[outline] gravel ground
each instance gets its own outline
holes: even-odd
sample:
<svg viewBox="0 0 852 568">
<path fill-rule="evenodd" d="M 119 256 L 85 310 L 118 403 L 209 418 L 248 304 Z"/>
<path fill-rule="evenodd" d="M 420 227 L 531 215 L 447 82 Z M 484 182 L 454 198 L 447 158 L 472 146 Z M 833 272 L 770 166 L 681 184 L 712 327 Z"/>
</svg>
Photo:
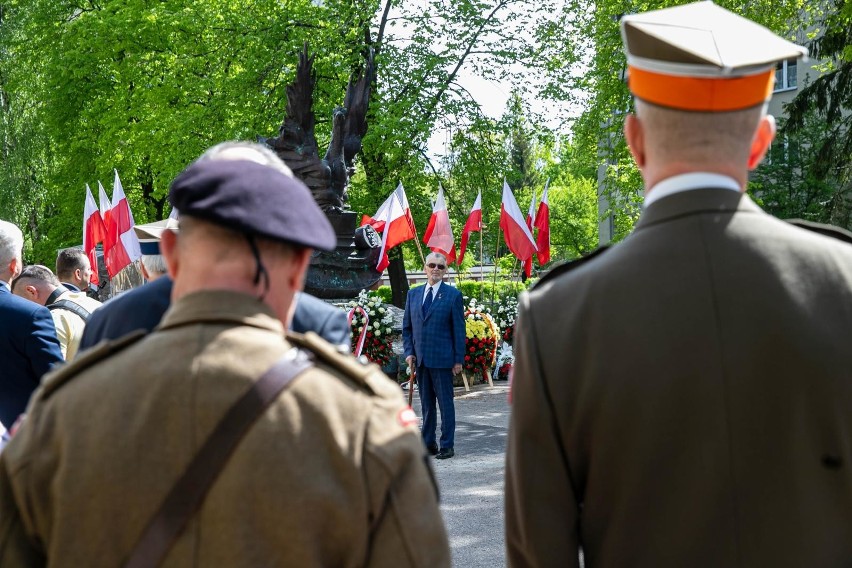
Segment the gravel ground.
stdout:
<svg viewBox="0 0 852 568">
<path fill-rule="evenodd" d="M 456 389 L 455 407 L 456 412 L 455 457 L 445 460 L 433 460 L 441 496 L 441 507 L 450 540 L 454 568 L 498 568 L 505 565 L 503 490 L 505 447 L 509 417 L 508 388 L 506 382 L 496 382 L 494 387 L 477 385 L 469 394 L 462 389 Z M 420 400 L 416 396 L 412 406 L 420 416 Z"/>
</svg>

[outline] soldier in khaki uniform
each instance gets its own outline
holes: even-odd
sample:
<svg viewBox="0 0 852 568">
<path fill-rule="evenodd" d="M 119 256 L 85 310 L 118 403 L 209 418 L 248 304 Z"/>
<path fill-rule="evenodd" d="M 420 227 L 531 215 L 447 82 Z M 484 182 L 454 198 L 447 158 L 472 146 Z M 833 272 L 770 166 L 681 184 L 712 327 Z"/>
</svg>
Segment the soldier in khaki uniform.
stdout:
<svg viewBox="0 0 852 568">
<path fill-rule="evenodd" d="M 763 103 L 771 95 L 776 61 L 800 56 L 803 49 L 707 1 L 623 18 L 621 24 L 628 55 L 630 90 L 636 98 L 636 114 L 626 118 L 626 137 L 646 184 L 645 207 L 632 235 L 602 253 L 555 270 L 521 301 L 506 472 L 506 529 L 510 567 L 578 567 L 581 548 L 587 567 L 840 567 L 852 561 L 852 245 L 804 230 L 767 215 L 744 192 L 748 170 L 759 164 L 775 131 Z"/>
<path fill-rule="evenodd" d="M 47 379 L 32 401 L 26 421 L 0 456 L 0 567 L 61 566 L 113 567 L 122 565 L 169 492 L 225 412 L 274 363 L 296 346 L 314 353 L 314 366 L 296 378 L 254 423 L 225 464 L 200 507 L 169 549 L 162 566 L 290 566 L 294 567 L 363 566 L 449 566 L 449 550 L 433 480 L 412 411 L 403 404 L 399 389 L 373 365 L 363 365 L 312 334 L 284 336 L 292 296 L 301 288 L 312 248 L 332 249 L 335 234 L 303 184 L 268 167 L 244 160 L 194 163 L 173 182 L 169 200 L 181 213 L 181 233 L 165 232 L 161 244 L 174 282 L 173 303 L 159 327 L 144 339 L 132 336 L 96 347 Z"/>
</svg>

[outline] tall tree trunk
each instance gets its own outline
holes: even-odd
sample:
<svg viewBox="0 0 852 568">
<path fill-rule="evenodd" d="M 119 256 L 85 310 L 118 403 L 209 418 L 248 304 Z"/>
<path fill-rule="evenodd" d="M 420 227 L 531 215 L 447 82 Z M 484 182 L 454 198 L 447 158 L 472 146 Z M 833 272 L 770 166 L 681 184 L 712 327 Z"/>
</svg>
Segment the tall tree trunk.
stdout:
<svg viewBox="0 0 852 568">
<path fill-rule="evenodd" d="M 390 263 L 388 267 L 388 272 L 392 293 L 392 304 L 400 308 L 404 309 L 408 291 L 409 291 L 409 285 L 404 263 L 403 249 L 397 246 L 396 252 L 390 259 Z"/>
</svg>

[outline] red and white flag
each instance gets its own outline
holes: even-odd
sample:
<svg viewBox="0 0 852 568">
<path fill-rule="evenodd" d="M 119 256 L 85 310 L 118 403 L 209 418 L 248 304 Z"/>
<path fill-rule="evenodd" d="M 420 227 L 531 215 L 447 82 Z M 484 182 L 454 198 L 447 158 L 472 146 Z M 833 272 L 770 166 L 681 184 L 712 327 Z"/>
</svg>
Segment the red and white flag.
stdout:
<svg viewBox="0 0 852 568">
<path fill-rule="evenodd" d="M 482 218 L 481 195 L 481 190 L 480 190 L 463 229 L 458 260 L 459 266 L 462 263 L 467 246 L 470 233 L 482 230 Z"/>
<path fill-rule="evenodd" d="M 97 285 L 99 284 L 97 256 L 95 246 L 100 242 L 104 241 L 106 234 L 106 229 L 99 210 L 88 184 L 86 184 L 86 195 L 84 207 L 83 224 L 83 248 L 84 252 L 89 258 L 92 270 L 91 282 Z"/>
<path fill-rule="evenodd" d="M 431 251 L 443 254 L 446 258 L 448 264 L 454 262 L 456 257 L 456 253 L 453 236 L 448 213 L 443 193 L 443 189 L 439 184 L 439 191 L 436 199 L 433 205 L 432 213 L 424 235 L 423 241 Z"/>
<path fill-rule="evenodd" d="M 505 242 L 510 251 L 520 260 L 524 261 L 531 258 L 536 251 L 536 245 L 531 233 L 525 222 L 524 217 L 506 181 L 504 179 L 501 208 L 500 223 L 500 228 L 503 232 Z"/>
<path fill-rule="evenodd" d="M 527 225 L 531 232 L 531 234 L 535 223 L 536 213 L 536 197 L 537 197 L 535 189 L 533 189 L 532 197 L 528 211 L 528 214 L 526 219 Z"/>
<path fill-rule="evenodd" d="M 535 225 L 538 229 L 536 244 L 537 246 L 537 257 L 540 266 L 547 264 L 550 260 L 550 240 L 549 211 L 548 194 L 549 178 L 545 186 L 535 219 Z"/>
<path fill-rule="evenodd" d="M 528 212 L 526 222 L 531 234 L 534 234 L 534 230 L 536 218 L 536 192 L 534 188 Z M 533 260 L 532 255 L 529 259 L 522 262 L 524 273 L 528 279 L 531 275 Z"/>
<path fill-rule="evenodd" d="M 98 181 L 99 191 L 99 211 L 105 227 L 106 232 L 104 242 L 104 257 L 106 253 L 112 246 L 115 240 L 110 238 L 110 232 L 111 218 L 110 214 L 111 208 L 111 202 L 103 186 L 100 181 Z"/>
<path fill-rule="evenodd" d="M 114 276 L 120 271 L 142 256 L 137 236 L 133 228 L 135 223 L 116 169 L 115 174 L 112 201 L 109 217 L 110 221 L 107 227 L 112 246 L 105 254 L 106 264 L 110 277 Z"/>
<path fill-rule="evenodd" d="M 380 251 L 380 259 L 376 269 L 381 273 L 386 269 L 389 263 L 387 251 L 400 243 L 416 238 L 416 232 L 408 201 L 401 182 L 397 188 L 385 201 L 373 217 L 364 216 L 362 220 L 362 226 L 369 224 L 377 231 L 382 232 L 382 245 Z"/>
</svg>

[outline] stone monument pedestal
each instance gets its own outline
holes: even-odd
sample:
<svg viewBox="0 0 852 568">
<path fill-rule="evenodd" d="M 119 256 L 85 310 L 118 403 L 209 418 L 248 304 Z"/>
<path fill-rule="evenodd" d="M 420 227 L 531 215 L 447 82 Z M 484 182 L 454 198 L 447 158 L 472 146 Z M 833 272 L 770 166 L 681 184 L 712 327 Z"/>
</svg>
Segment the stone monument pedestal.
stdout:
<svg viewBox="0 0 852 568">
<path fill-rule="evenodd" d="M 353 211 L 326 212 L 337 237 L 337 247 L 333 252 L 314 251 L 305 283 L 305 292 L 323 299 L 353 298 L 363 289 L 369 289 L 380 280 L 381 275 L 375 268 L 379 261 L 380 241 L 376 232 L 370 227 L 356 228 L 359 215 Z"/>
</svg>

